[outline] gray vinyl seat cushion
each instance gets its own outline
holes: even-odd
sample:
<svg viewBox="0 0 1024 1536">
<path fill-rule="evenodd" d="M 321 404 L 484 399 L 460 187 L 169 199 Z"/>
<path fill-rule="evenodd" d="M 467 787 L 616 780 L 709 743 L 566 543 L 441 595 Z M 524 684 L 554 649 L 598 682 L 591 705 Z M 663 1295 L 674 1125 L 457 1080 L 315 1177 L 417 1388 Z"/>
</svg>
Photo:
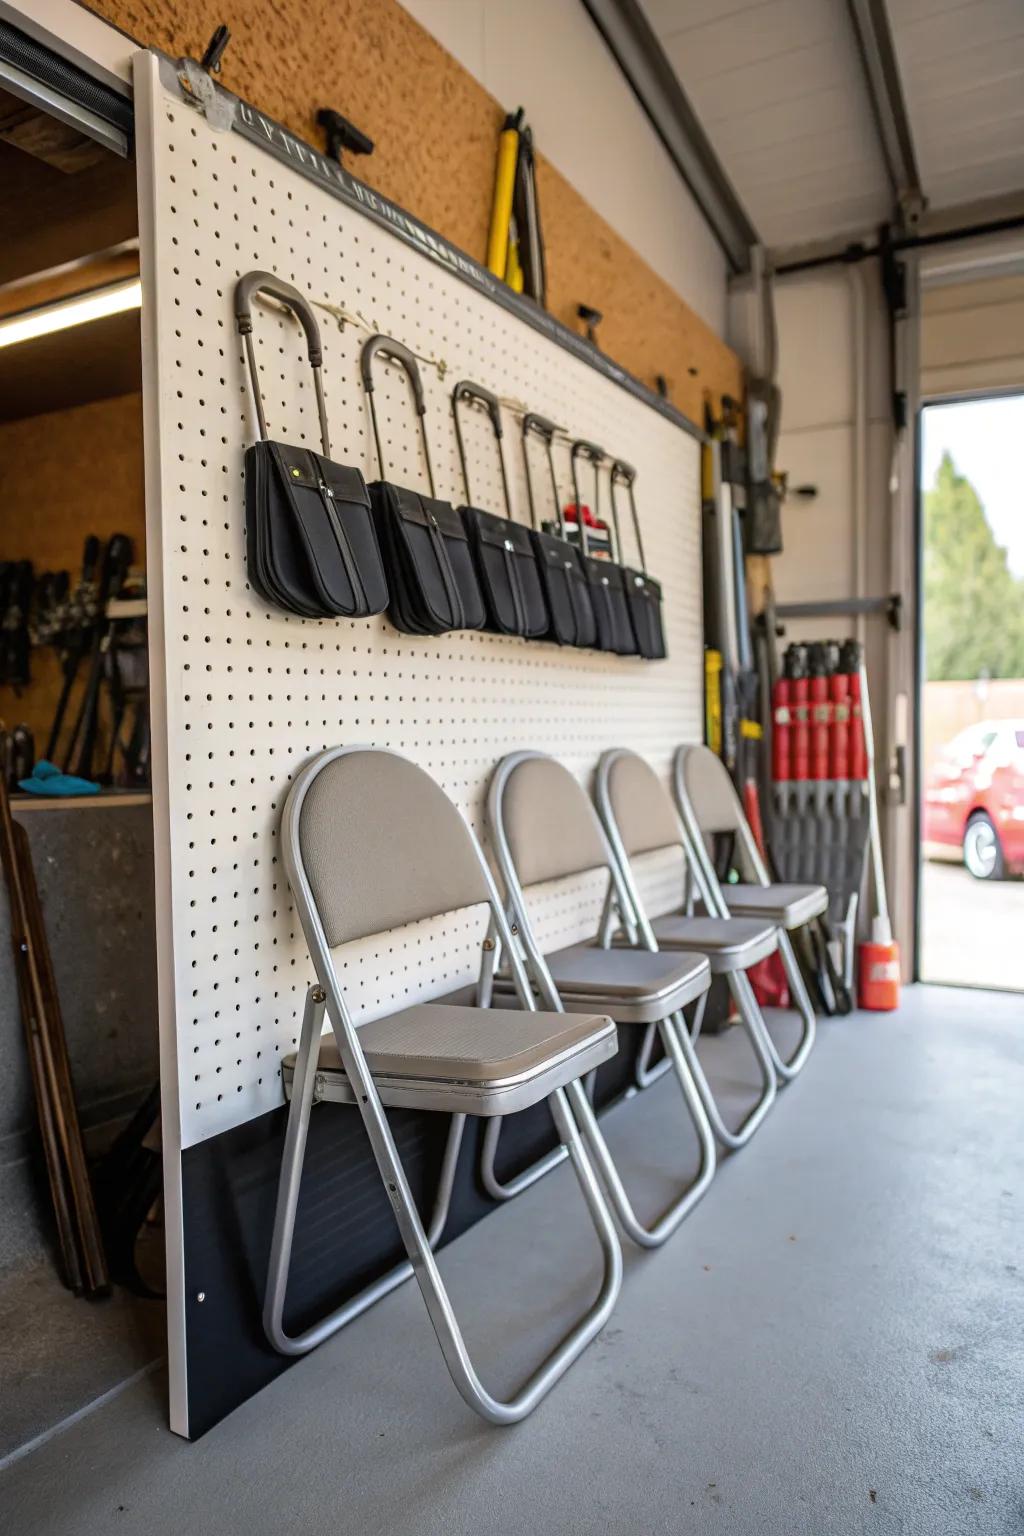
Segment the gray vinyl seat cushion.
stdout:
<svg viewBox="0 0 1024 1536">
<path fill-rule="evenodd" d="M 549 953 L 544 958 L 564 1007 L 574 1013 L 596 1008 L 606 1011 L 618 1024 L 656 1024 L 702 995 L 710 987 L 711 969 L 707 958 L 698 952 L 682 956 L 628 948 L 607 949 L 595 944 L 580 943 Z M 511 981 L 500 973 L 495 982 L 496 989 L 511 990 Z"/>
<path fill-rule="evenodd" d="M 691 916 L 672 914 L 653 919 L 651 927 L 658 944 L 664 949 L 698 952 L 707 955 L 712 975 L 744 969 L 775 952 L 778 944 L 776 924 L 754 919 L 739 917 L 721 918 L 697 915 Z"/>
<path fill-rule="evenodd" d="M 825 912 L 828 906 L 828 892 L 822 885 L 774 883 L 767 886 L 752 884 L 723 884 L 721 890 L 730 912 L 744 917 L 757 918 L 772 922 L 790 931 L 799 927 Z"/>
<path fill-rule="evenodd" d="M 595 1012 L 566 1014 L 518 1009 L 480 1008 L 442 1003 L 417 1004 L 361 1026 L 357 1032 L 370 1072 L 384 1104 L 480 1115 L 506 1114 L 530 1106 L 615 1055 L 618 1035 L 611 1019 Z M 321 1098 L 354 1102 L 333 1032 L 321 1039 L 318 1069 L 323 1078 Z M 286 1088 L 290 1087 L 295 1059 L 293 1054 L 283 1062 Z"/>
</svg>

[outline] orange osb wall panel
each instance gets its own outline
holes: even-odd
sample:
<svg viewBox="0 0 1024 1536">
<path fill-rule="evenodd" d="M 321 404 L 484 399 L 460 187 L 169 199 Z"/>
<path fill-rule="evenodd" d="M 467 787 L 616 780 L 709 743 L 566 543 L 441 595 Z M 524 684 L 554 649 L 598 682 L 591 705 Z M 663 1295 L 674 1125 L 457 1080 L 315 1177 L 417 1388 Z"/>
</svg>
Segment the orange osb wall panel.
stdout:
<svg viewBox="0 0 1024 1536">
<path fill-rule="evenodd" d="M 743 391 L 742 367 L 735 353 L 644 262 L 628 244 L 606 224 L 556 170 L 538 156 L 538 185 L 548 260 L 548 309 L 567 326 L 579 328 L 575 307 L 581 300 L 599 309 L 604 316 L 599 329 L 599 343 L 608 354 L 653 388 L 658 374 L 665 376 L 671 400 L 699 424 L 703 424 L 703 392 L 710 391 L 716 402 L 723 392 L 740 399 Z"/>
<path fill-rule="evenodd" d="M 394 0 L 263 0 L 231 9 L 232 38 L 223 62 L 222 82 L 311 143 L 323 144 L 314 116 L 318 107 L 334 105 L 376 141 L 373 156 L 347 163 L 363 179 L 480 260 L 485 257 L 497 138 L 505 110 Z M 604 312 L 600 342 L 609 355 L 651 386 L 659 373 L 668 379 L 672 400 L 695 420 L 701 421 L 703 392 L 742 394 L 742 372 L 738 358 L 595 212 L 542 156 L 538 156 L 538 182 L 548 264 L 549 308 L 564 323 L 578 327 L 574 309 L 581 300 Z M 175 56 L 198 56 L 225 13 L 219 0 L 90 0 L 91 8 L 135 38 Z"/>
<path fill-rule="evenodd" d="M 74 408 L 0 424 L 0 560 L 31 559 L 37 572 L 66 569 L 76 581 L 86 534 L 96 533 L 103 541 L 116 531 L 130 535 L 135 547 L 135 564 L 145 564 L 145 529 L 141 396 L 133 393 Z M 24 722 L 33 730 L 39 754 L 44 748 L 62 682 L 56 654 L 47 648 L 32 651 L 30 686 L 18 695 L 10 686 L 0 686 L 0 718 L 7 727 Z"/>
</svg>

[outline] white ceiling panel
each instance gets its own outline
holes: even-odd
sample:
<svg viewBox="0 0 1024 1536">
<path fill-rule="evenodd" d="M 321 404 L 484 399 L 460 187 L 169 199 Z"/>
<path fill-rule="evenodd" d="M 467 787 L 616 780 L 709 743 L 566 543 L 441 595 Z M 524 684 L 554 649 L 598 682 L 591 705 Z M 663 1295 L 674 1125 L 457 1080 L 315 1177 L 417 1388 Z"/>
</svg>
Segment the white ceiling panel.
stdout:
<svg viewBox="0 0 1024 1536">
<path fill-rule="evenodd" d="M 888 0 L 895 46 L 924 189 L 935 209 L 1024 189 L 1024 0 Z"/>
<path fill-rule="evenodd" d="M 754 226 L 768 246 L 857 237 L 893 215 L 894 203 L 852 21 L 845 0 L 641 0 L 646 16 Z M 910 130 L 924 193 L 933 211 L 1024 190 L 1024 0 L 886 0 Z"/>
<path fill-rule="evenodd" d="M 745 4 L 705 4 L 703 0 L 646 0 L 646 13 L 740 199 L 766 244 L 777 246 L 868 230 L 888 215 L 891 199 L 849 17 L 840 0 L 750 0 Z"/>
</svg>

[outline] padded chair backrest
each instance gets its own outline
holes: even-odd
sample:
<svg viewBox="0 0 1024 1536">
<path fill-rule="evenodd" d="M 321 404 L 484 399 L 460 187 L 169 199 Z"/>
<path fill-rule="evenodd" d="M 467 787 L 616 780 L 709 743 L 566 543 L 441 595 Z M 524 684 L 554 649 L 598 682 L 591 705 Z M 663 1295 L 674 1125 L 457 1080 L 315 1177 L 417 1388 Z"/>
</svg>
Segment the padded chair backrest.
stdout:
<svg viewBox="0 0 1024 1536">
<path fill-rule="evenodd" d="M 735 832 L 742 828 L 744 821 L 742 808 L 727 770 L 719 757 L 705 745 L 680 748 L 677 761 L 679 777 L 702 833 Z"/>
<path fill-rule="evenodd" d="M 624 751 L 613 758 L 608 775 L 608 793 L 613 815 L 625 852 L 630 856 L 684 844 L 678 817 L 669 793 L 649 764 L 635 753 Z"/>
<path fill-rule="evenodd" d="M 587 795 L 568 769 L 551 757 L 528 757 L 514 767 L 505 785 L 500 816 L 515 868 L 523 887 L 605 866 L 610 860 L 600 823 Z"/>
<path fill-rule="evenodd" d="M 488 901 L 488 886 L 470 832 L 456 808 L 428 774 L 406 759 L 386 751 L 362 749 L 337 755 L 324 754 L 324 764 L 309 784 L 299 812 L 298 838 L 301 861 L 330 947 L 424 918 Z"/>
</svg>

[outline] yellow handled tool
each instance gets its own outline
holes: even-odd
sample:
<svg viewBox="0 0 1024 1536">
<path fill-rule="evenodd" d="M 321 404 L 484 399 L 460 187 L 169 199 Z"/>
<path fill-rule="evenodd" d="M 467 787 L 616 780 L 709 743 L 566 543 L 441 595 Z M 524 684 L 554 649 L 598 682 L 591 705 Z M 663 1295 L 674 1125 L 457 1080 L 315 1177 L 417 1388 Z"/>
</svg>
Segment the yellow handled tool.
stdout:
<svg viewBox="0 0 1024 1536">
<path fill-rule="evenodd" d="M 517 113 L 506 118 L 499 140 L 496 168 L 494 198 L 488 243 L 487 264 L 489 271 L 504 281 L 506 277 L 513 199 L 519 143 L 519 129 L 523 114 L 521 107 Z"/>
</svg>

